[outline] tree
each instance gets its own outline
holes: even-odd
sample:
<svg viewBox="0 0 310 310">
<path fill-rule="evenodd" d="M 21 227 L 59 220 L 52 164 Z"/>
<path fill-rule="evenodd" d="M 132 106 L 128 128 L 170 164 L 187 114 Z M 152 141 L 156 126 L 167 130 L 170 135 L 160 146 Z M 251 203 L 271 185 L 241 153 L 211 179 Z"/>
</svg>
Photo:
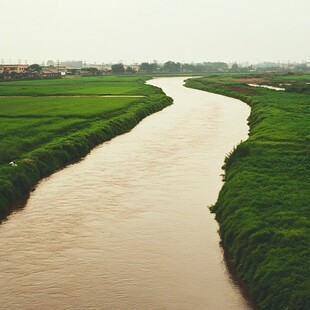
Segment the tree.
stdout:
<svg viewBox="0 0 310 310">
<path fill-rule="evenodd" d="M 306 63 L 301 63 L 303 64 L 299 64 L 295 66 L 296 69 L 302 71 L 308 71 L 309 69 L 309 68 Z"/>
<path fill-rule="evenodd" d="M 150 68 L 150 64 L 147 62 L 142 62 L 140 65 L 139 71 L 142 72 L 149 72 Z"/>
<path fill-rule="evenodd" d="M 124 65 L 120 63 L 118 64 L 111 65 L 113 66 L 111 68 L 113 73 L 124 73 L 125 71 Z"/>
<path fill-rule="evenodd" d="M 126 73 L 130 73 L 131 74 L 135 73 L 135 70 L 130 66 L 129 65 L 126 69 Z"/>
<path fill-rule="evenodd" d="M 180 63 L 176 63 L 172 61 L 169 61 L 165 63 L 163 67 L 163 71 L 168 73 L 179 72 L 180 72 L 181 66 L 181 64 Z"/>
<path fill-rule="evenodd" d="M 30 71 L 41 71 L 42 69 L 42 67 L 38 64 L 33 64 L 29 66 L 28 69 Z"/>
<path fill-rule="evenodd" d="M 183 63 L 181 66 L 182 72 L 196 72 L 196 65 L 192 63 Z"/>
<path fill-rule="evenodd" d="M 237 63 L 234 63 L 231 68 L 232 71 L 238 71 L 239 69 L 239 67 Z"/>
<path fill-rule="evenodd" d="M 140 68 L 139 70 L 140 72 L 151 73 L 157 71 L 158 67 L 158 64 L 154 62 L 155 63 L 153 63 L 144 62 L 140 64 Z"/>
</svg>

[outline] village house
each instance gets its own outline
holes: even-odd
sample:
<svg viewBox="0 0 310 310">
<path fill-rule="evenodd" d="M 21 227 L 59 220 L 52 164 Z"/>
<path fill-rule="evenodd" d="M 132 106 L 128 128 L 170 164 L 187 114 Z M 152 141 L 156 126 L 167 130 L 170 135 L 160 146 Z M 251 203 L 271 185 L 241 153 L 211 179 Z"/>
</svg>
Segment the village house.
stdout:
<svg viewBox="0 0 310 310">
<path fill-rule="evenodd" d="M 40 71 L 38 75 L 43 78 L 50 78 L 59 77 L 60 73 L 55 70 L 42 69 L 44 70 Z"/>
<path fill-rule="evenodd" d="M 19 73 L 24 73 L 27 69 L 30 66 L 28 65 L 22 65 L 20 64 L 16 65 L 12 64 L 6 65 L 2 64 L 4 65 L 0 65 L 0 74 L 4 73 L 2 72 L 7 72 L 12 73 L 10 72 Z"/>
</svg>

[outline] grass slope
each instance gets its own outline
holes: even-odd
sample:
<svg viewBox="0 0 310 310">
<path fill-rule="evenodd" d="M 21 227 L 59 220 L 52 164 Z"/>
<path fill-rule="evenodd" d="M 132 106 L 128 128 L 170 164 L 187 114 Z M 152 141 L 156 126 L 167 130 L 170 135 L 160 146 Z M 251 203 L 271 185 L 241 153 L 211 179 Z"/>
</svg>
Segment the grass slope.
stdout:
<svg viewBox="0 0 310 310">
<path fill-rule="evenodd" d="M 280 92 L 259 88 L 250 87 L 235 76 L 221 75 L 188 80 L 186 86 L 221 94 L 240 99 L 252 106 L 249 121 L 250 130 L 249 139 L 236 147 L 225 159 L 225 182 L 215 205 L 211 208 L 220 224 L 220 233 L 224 246 L 228 251 L 240 277 L 247 285 L 251 295 L 261 309 L 310 309 L 309 232 L 309 174 L 310 162 L 309 154 L 310 130 L 309 113 L 310 99 L 309 95 L 287 92 Z"/>
<path fill-rule="evenodd" d="M 113 77 L 82 78 L 63 80 L 6 82 L 0 84 L 0 95 L 31 94 L 35 97 L 10 97 L 0 98 L 0 218 L 7 216 L 12 210 L 12 206 L 28 194 L 30 190 L 40 179 L 77 160 L 84 156 L 95 146 L 131 129 L 141 120 L 148 115 L 162 109 L 172 103 L 172 99 L 167 97 L 160 89 L 144 84 L 146 79 L 142 77 Z M 119 98 L 71 97 L 61 98 L 51 96 L 66 92 L 72 94 L 104 94 L 121 95 L 132 94 L 146 96 L 142 98 Z M 52 95 L 47 97 L 36 97 L 39 94 Z M 12 160 L 17 166 L 8 165 Z"/>
</svg>

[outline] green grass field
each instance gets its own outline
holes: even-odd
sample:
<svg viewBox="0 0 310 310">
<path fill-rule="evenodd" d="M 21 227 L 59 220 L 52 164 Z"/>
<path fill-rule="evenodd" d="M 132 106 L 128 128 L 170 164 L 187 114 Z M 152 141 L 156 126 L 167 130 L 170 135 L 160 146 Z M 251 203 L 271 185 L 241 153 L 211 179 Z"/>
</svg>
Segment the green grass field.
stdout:
<svg viewBox="0 0 310 310">
<path fill-rule="evenodd" d="M 67 118 L 71 117 L 86 118 L 91 118 L 104 115 L 130 106 L 135 103 L 139 102 L 140 99 L 136 98 L 102 97 L 103 98 L 95 97 L 81 98 L 75 97 L 49 97 L 24 97 L 0 98 L 0 117 L 6 118 L 10 117 L 23 118 L 32 117 L 30 118 L 53 117 L 62 117 Z"/>
<path fill-rule="evenodd" d="M 82 129 L 88 128 L 91 122 L 106 119 L 121 113 L 139 103 L 139 99 L 133 98 L 59 98 L 45 97 L 39 98 L 36 97 L 32 98 L 4 98 L 0 99 L 0 118 L 1 122 L 0 135 L 1 143 L 0 164 L 5 164 L 17 159 L 33 149 L 57 137 L 69 134 Z"/>
<path fill-rule="evenodd" d="M 104 77 L 91 77 L 69 78 L 49 80 L 20 81 L 0 83 L 0 96 L 11 95 L 31 95 L 36 96 L 41 95 L 140 95 L 146 92 L 145 86 L 140 82 L 144 81 L 144 77 L 123 76 L 119 77 L 115 76 L 108 76 Z M 150 88 L 147 92 L 151 92 Z"/>
<path fill-rule="evenodd" d="M 144 117 L 163 108 L 172 103 L 171 99 L 165 96 L 160 89 L 145 84 L 146 77 L 112 76 L 98 77 L 26 81 L 0 83 L 0 218 L 6 216 L 11 210 L 11 206 L 26 195 L 29 191 L 41 178 L 50 174 L 69 163 L 78 160 L 89 152 L 94 146 L 129 130 L 139 122 Z M 94 95 L 112 95 L 116 97 L 91 97 Z M 70 95 L 89 95 L 90 97 L 70 97 Z M 143 97 L 119 97 L 118 96 L 137 95 Z M 12 161 L 18 166 L 8 165 Z M 30 97 L 17 97 L 26 94 Z M 65 95 L 65 97 L 59 97 L 55 95 Z"/>
<path fill-rule="evenodd" d="M 310 74 L 304 74 L 300 75 L 291 75 L 281 76 L 276 79 L 281 80 L 288 81 L 286 80 L 295 81 L 303 81 L 310 82 Z"/>
<path fill-rule="evenodd" d="M 220 225 L 220 232 L 224 245 L 239 276 L 247 285 L 251 295 L 261 309 L 310 309 L 310 252 L 310 231 L 309 227 L 310 195 L 309 187 L 310 177 L 310 96 L 302 93 L 277 91 L 260 88 L 250 87 L 235 76 L 227 79 L 223 76 L 219 78 L 210 76 L 201 79 L 189 80 L 186 86 L 238 98 L 248 103 L 251 107 L 251 114 L 249 118 L 250 132 L 249 139 L 238 146 L 225 160 L 225 182 L 216 204 L 212 208 Z"/>
</svg>

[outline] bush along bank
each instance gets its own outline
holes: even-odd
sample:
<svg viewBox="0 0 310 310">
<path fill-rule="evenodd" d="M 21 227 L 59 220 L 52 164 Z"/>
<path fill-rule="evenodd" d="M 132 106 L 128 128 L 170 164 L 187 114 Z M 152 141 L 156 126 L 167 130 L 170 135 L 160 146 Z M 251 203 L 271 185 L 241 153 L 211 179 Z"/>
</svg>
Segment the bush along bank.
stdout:
<svg viewBox="0 0 310 310">
<path fill-rule="evenodd" d="M 236 268 L 238 275 L 246 285 L 250 294 L 260 309 L 285 309 L 289 310 L 310 309 L 309 230 L 309 169 L 310 164 L 309 151 L 310 134 L 309 113 L 310 99 L 309 95 L 274 91 L 260 88 L 255 89 L 239 82 L 237 77 L 230 76 L 211 76 L 202 78 L 188 80 L 185 86 L 216 93 L 240 99 L 251 106 L 251 114 L 249 118 L 250 131 L 248 140 L 238 145 L 225 159 L 223 168 L 225 172 L 225 181 L 216 203 L 211 209 L 220 225 L 220 233 L 223 245 L 229 254 L 230 260 Z"/>
<path fill-rule="evenodd" d="M 50 141 L 17 158 L 12 165 L 4 165 L 0 166 L 0 218 L 3 219 L 13 211 L 16 204 L 27 196 L 32 188 L 37 184 L 39 180 L 52 174 L 52 173 L 69 164 L 77 161 L 90 152 L 90 150 L 102 142 L 107 141 L 118 135 L 122 134 L 130 130 L 140 122 L 145 117 L 166 107 L 172 103 L 172 99 L 157 91 L 156 94 L 152 94 L 144 98 L 139 98 L 138 102 L 119 112 L 103 118 L 98 117 L 91 121 L 90 125 L 86 128 L 76 128 L 76 130 L 71 129 L 70 134 L 64 136 L 56 137 Z"/>
</svg>

